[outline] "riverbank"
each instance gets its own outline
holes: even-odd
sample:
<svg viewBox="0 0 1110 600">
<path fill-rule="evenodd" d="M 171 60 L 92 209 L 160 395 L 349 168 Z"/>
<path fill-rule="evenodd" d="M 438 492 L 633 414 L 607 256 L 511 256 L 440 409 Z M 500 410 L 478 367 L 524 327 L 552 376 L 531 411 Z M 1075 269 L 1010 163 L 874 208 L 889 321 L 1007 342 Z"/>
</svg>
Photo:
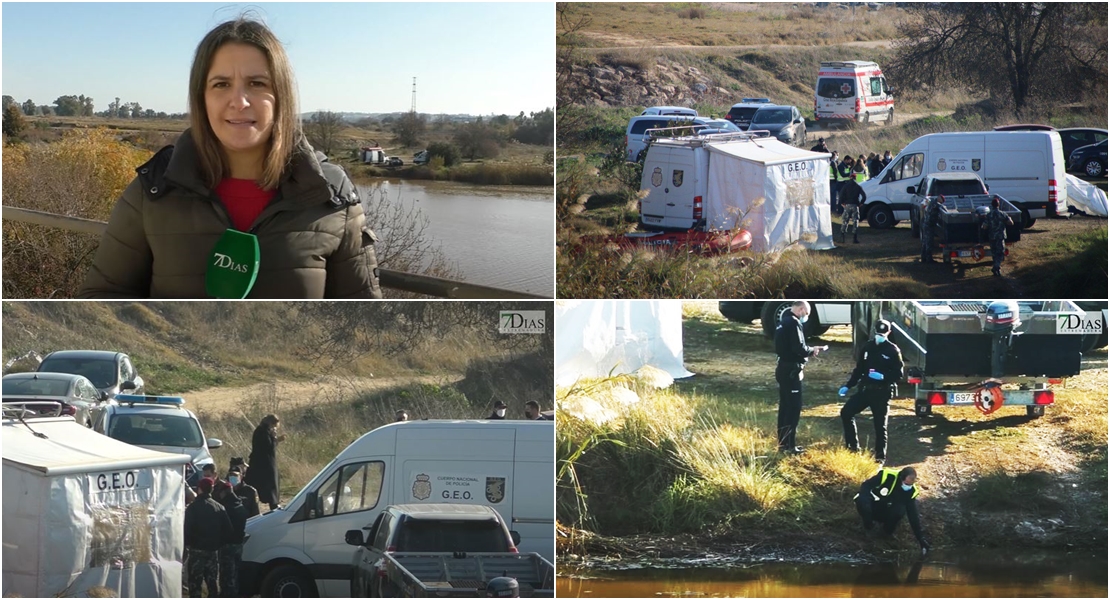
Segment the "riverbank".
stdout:
<svg viewBox="0 0 1110 600">
<path fill-rule="evenodd" d="M 863 532 L 852 501 L 860 482 L 874 474 L 877 464 L 867 456 L 844 450 L 838 413 L 843 401 L 834 395 L 853 365 L 848 327 L 834 327 L 813 343 L 831 346 L 806 369 L 806 396 L 798 440 L 809 450 L 798 457 L 777 454 L 773 432 L 777 411 L 773 348 L 758 326 L 724 321 L 712 303 L 687 303 L 684 324 L 685 363 L 697 375 L 660 391 L 628 377 L 591 382 L 557 392 L 563 416 L 557 432 L 559 551 L 569 561 L 604 557 L 695 558 L 718 554 L 743 557 L 773 554 L 781 560 L 805 562 L 812 556 L 856 556 L 873 562 L 893 553 L 918 551 L 908 526 L 903 523 L 892 540 L 874 537 Z M 922 491 L 919 506 L 925 535 L 934 548 L 992 547 L 1074 549 L 1107 547 L 1106 349 L 1085 356 L 1082 373 L 1056 388 L 1056 402 L 1041 419 L 1029 419 L 1021 407 L 1004 407 L 987 417 L 971 409 L 947 408 L 924 420 L 915 416 L 911 399 L 895 399 L 890 408 L 888 467 L 915 466 Z M 585 397 L 619 416 L 602 424 L 581 418 Z M 856 419 L 864 446 L 874 443 L 869 412 Z M 632 391 L 639 399 L 628 404 Z"/>
<path fill-rule="evenodd" d="M 364 179 L 369 178 L 389 178 L 456 182 L 483 185 L 554 186 L 553 166 L 549 165 L 526 163 L 502 163 L 476 162 L 456 166 L 435 168 L 425 165 L 413 165 L 394 168 L 384 168 L 365 165 L 352 164 L 348 166 L 352 178 Z"/>
</svg>

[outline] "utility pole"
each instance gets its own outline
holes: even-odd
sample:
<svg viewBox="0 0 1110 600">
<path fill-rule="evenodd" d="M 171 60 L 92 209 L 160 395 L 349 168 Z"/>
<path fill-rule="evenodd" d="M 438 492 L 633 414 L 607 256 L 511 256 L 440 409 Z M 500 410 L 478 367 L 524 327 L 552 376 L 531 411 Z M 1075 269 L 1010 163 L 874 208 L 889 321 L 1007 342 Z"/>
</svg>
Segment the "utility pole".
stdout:
<svg viewBox="0 0 1110 600">
<path fill-rule="evenodd" d="M 412 97 L 411 104 L 410 113 L 414 115 L 416 114 L 416 77 L 413 77 Z"/>
</svg>

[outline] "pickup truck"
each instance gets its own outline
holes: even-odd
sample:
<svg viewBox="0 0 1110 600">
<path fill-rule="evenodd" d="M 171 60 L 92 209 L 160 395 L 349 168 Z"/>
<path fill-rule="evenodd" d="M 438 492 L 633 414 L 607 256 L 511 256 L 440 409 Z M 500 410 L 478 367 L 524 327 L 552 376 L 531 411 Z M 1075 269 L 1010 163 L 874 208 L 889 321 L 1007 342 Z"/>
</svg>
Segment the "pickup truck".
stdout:
<svg viewBox="0 0 1110 600">
<path fill-rule="evenodd" d="M 372 525 L 362 528 L 368 532 L 364 539 L 362 530 L 347 530 L 345 542 L 358 547 L 354 557 L 351 581 L 351 597 L 479 597 L 485 595 L 487 585 L 493 578 L 510 577 L 517 580 L 521 597 L 554 597 L 554 566 L 536 553 L 524 554 L 517 553 L 518 534 L 510 531 L 497 511 L 485 505 L 434 504 L 393 505 L 385 508 Z"/>
<path fill-rule="evenodd" d="M 992 198 L 998 196 L 989 194 L 989 188 L 976 173 L 964 172 L 937 173 L 924 177 L 917 186 L 908 186 L 907 192 L 913 194 L 910 211 L 911 231 L 914 237 L 920 237 L 923 219 L 928 201 L 943 195 L 945 200 L 938 214 L 938 222 L 935 232 L 937 239 L 936 247 L 941 251 L 944 262 L 949 263 L 958 258 L 972 258 L 976 261 L 990 257 L 990 243 L 982 226 L 982 217 L 989 211 Z M 1014 225 L 1007 227 L 1006 244 L 1020 240 L 1022 220 L 1021 210 L 1003 198 L 999 197 L 1001 210 L 1013 219 Z"/>
</svg>

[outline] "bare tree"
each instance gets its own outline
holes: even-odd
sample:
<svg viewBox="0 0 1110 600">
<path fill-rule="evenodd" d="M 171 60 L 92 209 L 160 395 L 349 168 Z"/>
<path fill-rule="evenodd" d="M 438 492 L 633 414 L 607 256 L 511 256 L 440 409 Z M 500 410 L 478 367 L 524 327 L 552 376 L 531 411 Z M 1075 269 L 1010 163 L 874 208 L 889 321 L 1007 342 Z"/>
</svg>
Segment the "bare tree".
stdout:
<svg viewBox="0 0 1110 600">
<path fill-rule="evenodd" d="M 888 70 L 897 87 L 917 95 L 930 93 L 936 86 L 959 85 L 990 93 L 995 98 L 1008 100 L 1020 114 L 1034 98 L 1056 101 L 1076 101 L 1087 95 L 1107 97 L 1107 12 L 1103 3 L 933 3 L 910 5 L 912 17 L 899 26 L 902 39 L 896 46 L 896 57 Z"/>
<path fill-rule="evenodd" d="M 458 278 L 460 274 L 458 267 L 447 258 L 439 244 L 428 235 L 429 219 L 413 204 L 406 205 L 401 198 L 389 198 L 383 188 L 377 187 L 364 191 L 367 223 L 379 238 L 374 247 L 380 268 L 447 278 Z"/>
<path fill-rule="evenodd" d="M 398 142 L 407 147 L 411 147 L 415 146 L 419 143 L 420 137 L 425 132 L 426 120 L 425 116 L 415 113 L 406 113 L 395 122 L 392 129 Z"/>
<path fill-rule="evenodd" d="M 304 125 L 304 132 L 309 142 L 315 150 L 318 150 L 330 156 L 338 143 L 338 137 L 345 125 L 342 116 L 338 113 L 327 111 L 318 111 L 312 115 Z"/>
</svg>

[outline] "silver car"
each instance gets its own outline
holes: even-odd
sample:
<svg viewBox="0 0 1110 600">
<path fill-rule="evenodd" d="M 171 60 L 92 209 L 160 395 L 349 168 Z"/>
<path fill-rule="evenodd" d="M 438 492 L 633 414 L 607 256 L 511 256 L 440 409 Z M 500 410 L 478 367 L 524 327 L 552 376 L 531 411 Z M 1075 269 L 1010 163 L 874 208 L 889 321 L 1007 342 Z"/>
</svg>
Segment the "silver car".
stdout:
<svg viewBox="0 0 1110 600">
<path fill-rule="evenodd" d="M 43 372 L 28 372 L 5 375 L 2 379 L 3 402 L 6 406 L 18 403 L 27 409 L 39 413 L 52 413 L 56 408 L 53 402 L 61 404 L 61 414 L 71 416 L 80 424 L 91 427 L 97 411 L 106 396 L 93 385 L 90 380 L 81 375 L 65 373 Z M 37 405 L 32 401 L 44 401 Z"/>
</svg>

